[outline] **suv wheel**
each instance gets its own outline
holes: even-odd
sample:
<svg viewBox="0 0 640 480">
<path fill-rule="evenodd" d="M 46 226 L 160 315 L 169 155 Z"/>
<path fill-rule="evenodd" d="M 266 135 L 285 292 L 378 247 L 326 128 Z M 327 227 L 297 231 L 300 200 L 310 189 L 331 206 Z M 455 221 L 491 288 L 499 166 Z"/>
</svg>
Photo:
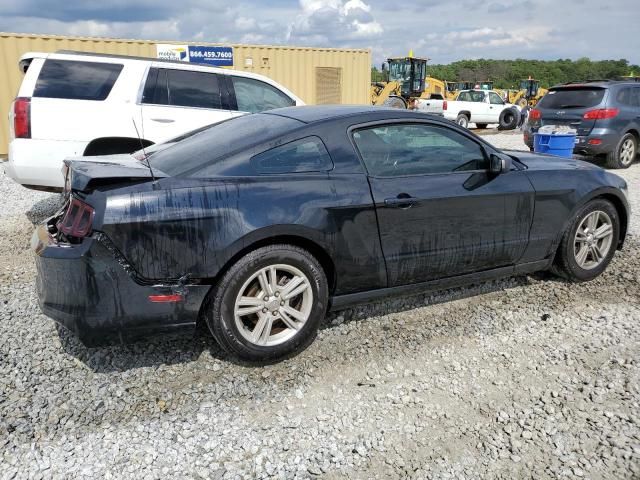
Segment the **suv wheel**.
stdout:
<svg viewBox="0 0 640 480">
<path fill-rule="evenodd" d="M 314 337 L 325 314 L 328 300 L 328 287 L 324 271 L 315 258 L 303 249 L 290 245 L 274 245 L 260 248 L 244 256 L 225 273 L 217 286 L 213 289 L 205 306 L 206 322 L 215 339 L 224 350 L 241 358 L 252 361 L 266 361 L 283 357 L 307 346 Z"/>
<path fill-rule="evenodd" d="M 606 155 L 606 166 L 613 169 L 628 168 L 633 163 L 636 157 L 637 153 L 638 142 L 633 134 L 628 133 L 623 136 L 613 152 Z"/>
<path fill-rule="evenodd" d="M 553 269 L 555 273 L 575 282 L 589 281 L 598 276 L 606 269 L 614 254 L 618 243 L 620 228 L 619 218 L 616 209 L 609 201 L 602 199 L 597 199 L 588 203 L 579 210 L 561 241 Z"/>
</svg>

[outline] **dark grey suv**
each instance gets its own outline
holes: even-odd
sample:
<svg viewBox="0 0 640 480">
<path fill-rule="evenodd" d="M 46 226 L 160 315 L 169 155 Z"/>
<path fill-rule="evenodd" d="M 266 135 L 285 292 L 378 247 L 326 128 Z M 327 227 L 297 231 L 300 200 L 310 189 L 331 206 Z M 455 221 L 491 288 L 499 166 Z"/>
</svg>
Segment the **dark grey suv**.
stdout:
<svg viewBox="0 0 640 480">
<path fill-rule="evenodd" d="M 568 125 L 577 130 L 577 135 L 574 153 L 592 156 L 604 156 L 608 168 L 627 168 L 632 164 L 636 157 L 640 140 L 640 82 L 632 80 L 618 80 L 564 84 L 551 88 L 530 113 L 524 129 L 524 141 L 533 150 L 534 134 L 543 125 Z"/>
</svg>

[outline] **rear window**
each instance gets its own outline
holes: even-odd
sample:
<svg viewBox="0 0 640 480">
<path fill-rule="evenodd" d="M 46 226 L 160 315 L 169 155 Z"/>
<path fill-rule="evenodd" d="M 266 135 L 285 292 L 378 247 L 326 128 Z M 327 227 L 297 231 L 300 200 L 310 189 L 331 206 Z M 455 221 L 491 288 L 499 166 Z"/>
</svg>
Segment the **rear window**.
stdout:
<svg viewBox="0 0 640 480">
<path fill-rule="evenodd" d="M 594 107 L 600 104 L 604 98 L 605 88 L 597 88 L 587 87 L 585 88 L 572 88 L 551 90 L 542 98 L 538 104 L 539 108 L 553 109 L 588 108 Z"/>
<path fill-rule="evenodd" d="M 245 150 L 249 150 L 252 145 L 260 144 L 302 125 L 299 121 L 280 116 L 260 114 L 252 114 L 233 118 L 216 124 L 205 130 L 189 137 L 155 154 L 150 161 L 152 166 L 171 176 L 185 176 L 190 175 L 206 168 L 209 176 L 223 170 L 223 166 L 219 168 L 209 168 L 223 159 Z M 224 171 L 235 171 L 235 166 L 226 165 Z"/>
<path fill-rule="evenodd" d="M 38 97 L 102 101 L 107 98 L 123 67 L 123 64 L 72 61 L 60 60 L 46 60 L 42 68 L 36 84 L 33 96 Z"/>
<path fill-rule="evenodd" d="M 469 91 L 466 92 L 461 92 L 458 96 L 457 101 L 477 102 L 484 102 L 485 98 L 485 92 Z"/>
</svg>

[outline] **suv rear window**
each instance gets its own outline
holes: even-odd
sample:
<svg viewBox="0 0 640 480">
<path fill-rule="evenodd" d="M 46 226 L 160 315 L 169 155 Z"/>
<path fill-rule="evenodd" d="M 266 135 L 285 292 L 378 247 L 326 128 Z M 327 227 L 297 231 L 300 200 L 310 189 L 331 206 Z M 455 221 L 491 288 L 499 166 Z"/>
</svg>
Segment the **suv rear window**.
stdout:
<svg viewBox="0 0 640 480">
<path fill-rule="evenodd" d="M 605 89 L 597 87 L 581 87 L 579 88 L 574 87 L 569 88 L 550 90 L 541 100 L 538 104 L 539 108 L 552 109 L 587 108 L 595 107 L 600 104 L 604 97 Z"/>
<path fill-rule="evenodd" d="M 35 87 L 33 97 L 39 97 L 101 101 L 107 98 L 114 84 L 123 68 L 123 64 L 54 60 L 45 60 Z"/>
</svg>

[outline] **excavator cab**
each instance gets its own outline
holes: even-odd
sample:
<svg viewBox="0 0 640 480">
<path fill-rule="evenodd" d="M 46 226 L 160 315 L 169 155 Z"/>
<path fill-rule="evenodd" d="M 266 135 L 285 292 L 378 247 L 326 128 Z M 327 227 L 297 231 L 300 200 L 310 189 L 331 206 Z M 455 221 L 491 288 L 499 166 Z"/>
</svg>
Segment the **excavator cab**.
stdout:
<svg viewBox="0 0 640 480">
<path fill-rule="evenodd" d="M 526 92 L 524 96 L 528 99 L 532 99 L 537 97 L 540 86 L 540 82 L 537 80 L 529 78 L 520 82 L 520 89 Z"/>
<path fill-rule="evenodd" d="M 389 82 L 397 82 L 400 86 L 401 96 L 406 99 L 410 97 L 420 96 L 425 88 L 426 69 L 427 59 L 414 57 L 405 57 L 403 58 L 394 58 L 388 59 L 389 77 Z"/>
</svg>

